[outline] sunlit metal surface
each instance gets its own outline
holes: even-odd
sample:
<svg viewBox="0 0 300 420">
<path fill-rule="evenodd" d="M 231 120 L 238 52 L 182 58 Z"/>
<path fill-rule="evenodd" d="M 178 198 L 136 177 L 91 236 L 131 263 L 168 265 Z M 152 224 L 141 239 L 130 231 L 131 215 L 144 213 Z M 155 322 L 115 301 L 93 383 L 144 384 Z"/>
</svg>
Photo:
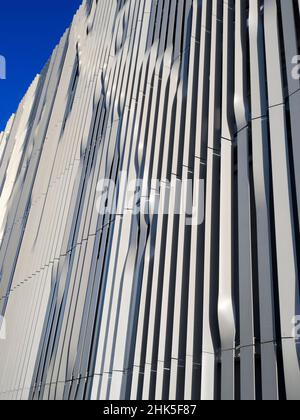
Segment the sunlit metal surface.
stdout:
<svg viewBox="0 0 300 420">
<path fill-rule="evenodd" d="M 300 330 L 299 272 L 300 254 L 299 218 L 300 212 L 300 1 L 292 0 L 97 0 L 84 2 L 41 74 L 36 78 L 4 132 L 0 134 L 0 314 L 5 322 L 5 333 L 0 341 L 0 399 L 206 399 L 211 400 L 300 399 Z M 186 215 L 170 213 L 156 215 L 99 213 L 96 209 L 98 180 L 109 179 L 117 182 L 124 171 L 136 179 L 205 180 L 205 195 L 194 198 L 195 209 L 204 208 L 204 223 L 186 224 Z M 153 206 L 159 191 L 153 188 L 149 202 Z"/>
</svg>

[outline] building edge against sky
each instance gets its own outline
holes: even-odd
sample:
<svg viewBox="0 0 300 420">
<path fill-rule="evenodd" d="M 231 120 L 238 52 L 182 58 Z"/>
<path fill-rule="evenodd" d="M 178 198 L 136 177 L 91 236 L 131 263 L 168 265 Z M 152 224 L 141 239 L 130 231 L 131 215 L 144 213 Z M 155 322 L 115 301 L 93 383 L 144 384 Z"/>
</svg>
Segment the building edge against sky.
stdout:
<svg viewBox="0 0 300 420">
<path fill-rule="evenodd" d="M 217 400 L 300 399 L 300 296 L 299 289 L 300 237 L 299 233 L 300 211 L 300 117 L 300 2 L 296 0 L 96 0 L 84 1 L 42 72 L 37 76 L 0 138 L 0 399 L 158 399 Z M 121 196 L 123 174 L 135 184 L 125 207 L 117 210 L 111 204 Z M 173 204 L 179 196 L 180 202 L 192 207 L 192 212 L 175 211 Z M 193 190 L 171 189 L 172 185 L 183 185 L 188 180 Z M 106 180 L 116 185 L 110 197 Z M 205 189 L 198 189 L 201 180 Z"/>
</svg>

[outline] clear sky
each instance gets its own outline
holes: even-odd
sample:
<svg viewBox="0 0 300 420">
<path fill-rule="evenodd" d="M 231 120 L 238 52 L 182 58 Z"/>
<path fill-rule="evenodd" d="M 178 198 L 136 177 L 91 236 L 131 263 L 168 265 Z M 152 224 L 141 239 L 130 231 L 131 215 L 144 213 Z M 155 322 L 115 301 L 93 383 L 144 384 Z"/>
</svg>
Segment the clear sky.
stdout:
<svg viewBox="0 0 300 420">
<path fill-rule="evenodd" d="M 5 57 L 7 68 L 7 80 L 0 80 L 0 131 L 4 128 L 7 121 L 11 114 L 15 112 L 21 99 L 24 95 L 35 76 L 44 66 L 65 30 L 70 24 L 74 14 L 82 2 L 82 0 L 0 0 L 0 55 Z"/>
</svg>

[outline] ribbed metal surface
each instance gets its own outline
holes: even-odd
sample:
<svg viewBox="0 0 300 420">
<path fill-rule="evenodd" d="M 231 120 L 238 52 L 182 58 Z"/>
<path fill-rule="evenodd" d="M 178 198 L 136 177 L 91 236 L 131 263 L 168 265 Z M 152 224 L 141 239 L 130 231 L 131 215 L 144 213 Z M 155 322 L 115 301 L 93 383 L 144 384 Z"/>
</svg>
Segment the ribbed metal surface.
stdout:
<svg viewBox="0 0 300 420">
<path fill-rule="evenodd" d="M 6 321 L 6 339 L 0 341 L 0 399 L 300 399 L 300 346 L 293 333 L 293 323 L 300 314 L 299 274 L 300 250 L 299 227 L 300 203 L 300 2 L 296 0 L 96 0 L 84 2 L 42 73 L 33 83 L 17 111 L 0 137 L 0 268 L 0 312 Z M 205 196 L 193 194 L 194 207 L 205 212 L 204 223 L 186 224 L 186 214 L 176 214 L 170 209 L 167 214 L 99 213 L 97 207 L 99 179 L 119 180 L 125 170 L 131 179 L 157 180 L 205 180 Z M 142 205 L 156 200 L 161 190 L 152 186 L 150 196 L 141 194 Z"/>
</svg>

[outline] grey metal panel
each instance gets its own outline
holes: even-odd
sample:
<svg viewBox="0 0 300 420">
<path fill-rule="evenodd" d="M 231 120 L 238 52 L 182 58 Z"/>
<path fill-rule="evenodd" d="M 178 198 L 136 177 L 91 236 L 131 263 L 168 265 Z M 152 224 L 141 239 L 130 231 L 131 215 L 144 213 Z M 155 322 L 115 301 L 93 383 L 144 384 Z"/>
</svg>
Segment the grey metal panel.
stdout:
<svg viewBox="0 0 300 420">
<path fill-rule="evenodd" d="M 248 126 L 249 116 L 248 89 L 247 78 L 248 74 L 247 65 L 247 21 L 246 2 L 242 1 L 236 1 L 235 26 L 235 90 L 234 105 L 235 109 L 237 152 L 238 165 L 237 169 L 238 185 L 238 237 L 239 271 L 239 308 L 240 320 L 239 324 L 240 330 L 240 349 L 241 400 L 254 400 L 256 396 L 255 393 L 255 365 L 254 360 L 255 346 L 253 289 L 252 248 L 251 217 L 250 178 L 250 167 L 249 163 L 250 139 Z"/>
<path fill-rule="evenodd" d="M 281 1 L 281 9 L 283 32 L 285 57 L 286 65 L 286 73 L 288 88 L 288 95 L 290 111 L 291 124 L 293 148 L 293 152 L 294 160 L 293 158 L 294 171 L 296 180 L 300 180 L 300 166 L 298 161 L 295 157 L 299 155 L 300 152 L 299 147 L 299 141 L 296 140 L 299 132 L 299 119 L 297 118 L 297 114 L 300 105 L 299 98 L 299 94 L 300 86 L 299 79 L 295 78 L 294 73 L 294 66 L 299 61 L 294 59 L 299 57 L 299 45 L 297 45 L 297 29 L 295 25 L 295 18 L 293 2 L 289 2 L 283 5 Z M 300 216 L 300 191 L 299 182 L 296 182 L 297 201 L 298 207 L 298 221 Z"/>
<path fill-rule="evenodd" d="M 287 126 L 285 118 L 285 107 L 283 103 L 283 81 L 280 63 L 279 30 L 277 26 L 278 12 L 276 1 L 268 0 L 265 4 L 265 24 L 266 58 L 268 81 L 268 86 L 271 150 L 272 164 L 275 223 L 278 275 L 279 297 L 282 343 L 287 399 L 299 399 L 299 394 L 294 385 L 300 381 L 298 361 L 297 357 L 298 351 L 297 344 L 291 336 L 290 325 L 293 318 L 299 311 L 299 283 L 296 250 L 296 234 L 294 224 L 292 196 L 290 174 L 290 165 L 288 151 L 288 139 Z"/>
<path fill-rule="evenodd" d="M 261 339 L 262 389 L 263 398 L 270 400 L 278 399 L 277 357 L 274 350 L 275 334 L 275 312 L 274 297 L 273 274 L 275 267 L 273 267 L 272 256 L 270 208 L 271 203 L 270 191 L 271 183 L 270 176 L 269 139 L 267 113 L 267 101 L 265 60 L 263 48 L 263 23 L 259 1 L 250 2 L 249 19 L 250 53 L 250 74 L 252 146 L 253 160 L 253 176 L 256 212 L 257 234 L 257 243 L 259 303 L 260 318 L 259 322 Z"/>
<path fill-rule="evenodd" d="M 220 337 L 221 365 L 221 398 L 225 400 L 233 400 L 235 391 L 234 377 L 234 354 L 236 330 L 236 319 L 233 295 L 234 293 L 234 263 L 233 212 L 233 150 L 232 137 L 234 124 L 233 115 L 233 45 L 234 15 L 233 2 L 227 4 L 223 3 L 223 41 L 222 48 L 224 52 L 222 59 L 222 82 L 221 125 L 221 148 L 220 193 L 220 220 L 219 243 L 219 277 L 218 300 L 218 322 Z M 238 29 L 238 17 L 236 17 L 236 26 Z"/>
</svg>

